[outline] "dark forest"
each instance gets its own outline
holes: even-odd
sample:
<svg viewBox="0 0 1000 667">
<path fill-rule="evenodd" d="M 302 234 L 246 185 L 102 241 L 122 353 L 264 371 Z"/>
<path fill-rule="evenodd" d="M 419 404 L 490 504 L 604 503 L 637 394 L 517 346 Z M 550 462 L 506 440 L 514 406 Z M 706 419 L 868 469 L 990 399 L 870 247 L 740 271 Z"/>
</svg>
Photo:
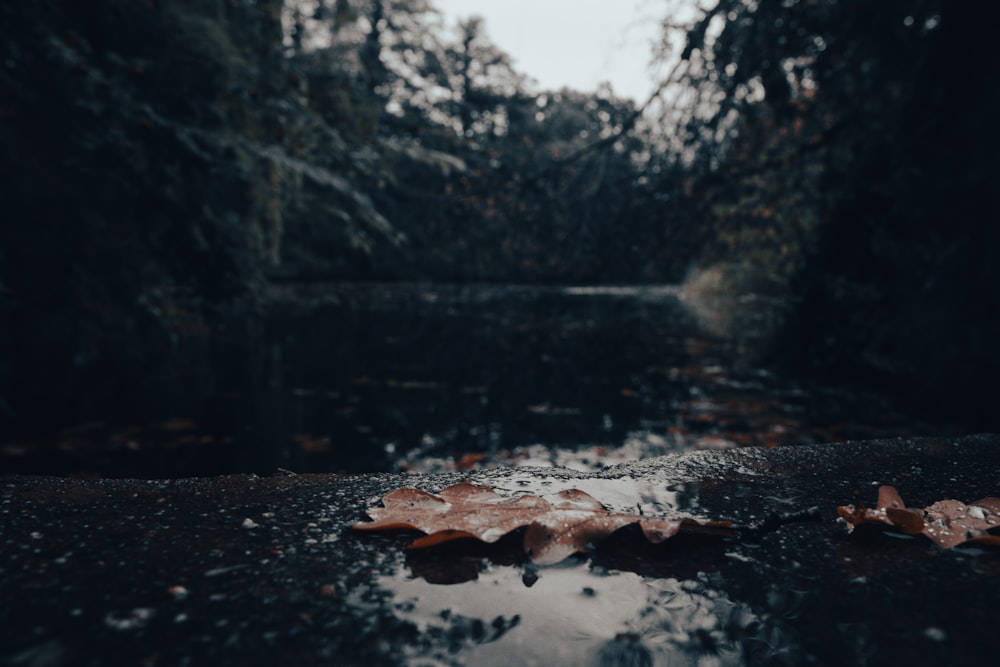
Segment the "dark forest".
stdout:
<svg viewBox="0 0 1000 667">
<path fill-rule="evenodd" d="M 996 429 L 993 388 L 1000 368 L 997 180 L 997 68 L 976 50 L 990 41 L 990 28 L 967 3 L 812 0 L 755 3 L 723 0 L 678 23 L 664 6 L 663 35 L 656 57 L 672 66 L 650 100 L 618 99 L 609 87 L 596 93 L 533 90 L 476 17 L 447 32 L 429 1 L 347 0 L 296 3 L 277 0 L 180 0 L 168 3 L 102 0 L 93 2 L 2 2 L 0 57 L 3 224 L 0 228 L 0 410 L 7 442 L 30 438 L 94 420 L 122 423 L 156 416 L 155 395 L 134 391 L 150 375 L 190 361 L 271 306 L 275 293 L 339 282 L 542 285 L 683 285 L 694 298 L 710 301 L 712 332 L 738 342 L 729 364 L 755 363 L 788 375 L 878 392 L 954 431 Z"/>
<path fill-rule="evenodd" d="M 541 88 L 491 36 L 486 18 L 446 19 L 430 0 L 0 0 L 0 654 L 0 665 L 15 667 L 211 665 L 478 666 L 829 665 L 994 666 L 1000 589 L 1000 345 L 1000 75 L 985 3 L 937 0 L 634 0 L 655 17 L 646 100 L 621 97 L 612 80 L 589 91 Z M 574 0 L 575 18 L 600 24 Z"/>
</svg>

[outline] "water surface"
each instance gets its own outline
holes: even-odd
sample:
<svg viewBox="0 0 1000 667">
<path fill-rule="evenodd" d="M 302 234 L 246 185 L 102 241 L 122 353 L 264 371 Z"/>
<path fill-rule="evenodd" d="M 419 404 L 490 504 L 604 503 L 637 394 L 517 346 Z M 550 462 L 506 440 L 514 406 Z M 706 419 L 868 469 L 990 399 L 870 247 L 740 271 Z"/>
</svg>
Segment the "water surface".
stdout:
<svg viewBox="0 0 1000 667">
<path fill-rule="evenodd" d="M 122 391 L 118 411 L 99 410 L 73 429 L 2 443 L 2 465 L 10 471 L 165 477 L 240 472 L 272 473 L 278 468 L 299 472 L 430 471 L 500 465 L 562 465 L 586 471 L 667 452 L 752 445 L 775 446 L 916 433 L 920 428 L 874 395 L 789 380 L 743 362 L 734 342 L 706 330 L 704 312 L 684 304 L 674 286 L 582 286 L 560 287 L 426 284 L 333 284 L 277 290 L 263 318 L 234 322 L 216 334 L 210 346 L 180 350 Z"/>
</svg>

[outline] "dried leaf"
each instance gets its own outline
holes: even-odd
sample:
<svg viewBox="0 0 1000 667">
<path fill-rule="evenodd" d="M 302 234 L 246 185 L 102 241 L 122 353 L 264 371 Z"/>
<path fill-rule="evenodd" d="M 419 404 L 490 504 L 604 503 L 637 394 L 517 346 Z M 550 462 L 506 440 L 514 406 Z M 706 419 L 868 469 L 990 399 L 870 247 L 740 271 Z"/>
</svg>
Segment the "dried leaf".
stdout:
<svg viewBox="0 0 1000 667">
<path fill-rule="evenodd" d="M 458 470 L 471 470 L 490 457 L 484 453 L 467 453 L 455 459 L 455 468 Z"/>
<path fill-rule="evenodd" d="M 164 430 L 174 432 L 198 430 L 198 424 L 193 419 L 187 418 L 173 418 L 163 423 L 162 427 Z"/>
<path fill-rule="evenodd" d="M 427 533 L 409 545 L 414 549 L 437 545 L 456 539 L 471 538 L 492 544 L 515 529 L 525 527 L 524 550 L 533 562 L 541 564 L 556 563 L 575 553 L 582 552 L 624 526 L 638 524 L 646 538 L 653 543 L 659 543 L 681 532 L 729 536 L 735 533 L 729 521 L 700 522 L 689 518 L 667 520 L 610 512 L 598 501 L 586 493 L 577 489 L 566 490 L 546 498 L 529 495 L 505 497 L 488 488 L 468 483 L 459 483 L 434 494 L 412 488 L 398 489 L 383 497 L 383 506 L 369 509 L 368 514 L 372 521 L 355 524 L 354 529 L 363 531 L 397 529 L 412 529 Z"/>
<path fill-rule="evenodd" d="M 879 492 L 876 508 L 872 509 L 850 505 L 838 507 L 838 513 L 848 524 L 849 530 L 868 525 L 886 529 L 895 529 L 910 535 L 924 535 L 943 548 L 966 546 L 1000 547 L 1000 535 L 996 534 L 1000 529 L 1000 498 L 986 498 L 967 505 L 957 500 L 941 500 L 923 509 L 907 508 L 897 490 L 891 486 L 881 486 Z"/>
</svg>

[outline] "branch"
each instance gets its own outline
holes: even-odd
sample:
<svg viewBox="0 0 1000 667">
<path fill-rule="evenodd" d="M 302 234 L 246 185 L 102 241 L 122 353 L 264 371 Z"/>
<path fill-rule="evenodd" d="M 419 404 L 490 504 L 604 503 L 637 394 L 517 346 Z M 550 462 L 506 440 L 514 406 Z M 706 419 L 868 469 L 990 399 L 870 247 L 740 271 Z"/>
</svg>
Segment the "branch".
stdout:
<svg viewBox="0 0 1000 667">
<path fill-rule="evenodd" d="M 562 158 L 554 159 L 543 172 L 552 167 L 561 166 L 575 161 L 588 154 L 612 145 L 633 129 L 638 120 L 648 108 L 662 93 L 670 84 L 675 82 L 675 77 L 683 64 L 688 62 L 682 59 L 676 63 L 669 74 L 664 78 L 656 89 L 647 99 L 622 125 L 618 131 L 609 136 L 584 146 Z"/>
</svg>

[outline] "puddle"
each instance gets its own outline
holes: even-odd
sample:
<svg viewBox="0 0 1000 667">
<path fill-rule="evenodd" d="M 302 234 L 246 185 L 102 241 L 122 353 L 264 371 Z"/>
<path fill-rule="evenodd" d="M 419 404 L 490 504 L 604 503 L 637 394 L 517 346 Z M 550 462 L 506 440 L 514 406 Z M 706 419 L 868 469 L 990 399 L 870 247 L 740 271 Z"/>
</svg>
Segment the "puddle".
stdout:
<svg viewBox="0 0 1000 667">
<path fill-rule="evenodd" d="M 405 565 L 393 576 L 381 577 L 378 586 L 392 593 L 392 608 L 398 619 L 413 624 L 421 634 L 450 639 L 437 649 L 413 649 L 412 664 L 525 665 L 735 665 L 773 658 L 790 647 L 772 618 L 759 616 L 748 606 L 731 600 L 717 589 L 720 577 L 699 572 L 693 579 L 652 578 L 629 572 L 610 571 L 586 562 L 570 561 L 564 565 L 533 570 L 509 565 L 482 564 L 478 579 L 454 585 L 437 585 L 413 576 Z"/>
</svg>

